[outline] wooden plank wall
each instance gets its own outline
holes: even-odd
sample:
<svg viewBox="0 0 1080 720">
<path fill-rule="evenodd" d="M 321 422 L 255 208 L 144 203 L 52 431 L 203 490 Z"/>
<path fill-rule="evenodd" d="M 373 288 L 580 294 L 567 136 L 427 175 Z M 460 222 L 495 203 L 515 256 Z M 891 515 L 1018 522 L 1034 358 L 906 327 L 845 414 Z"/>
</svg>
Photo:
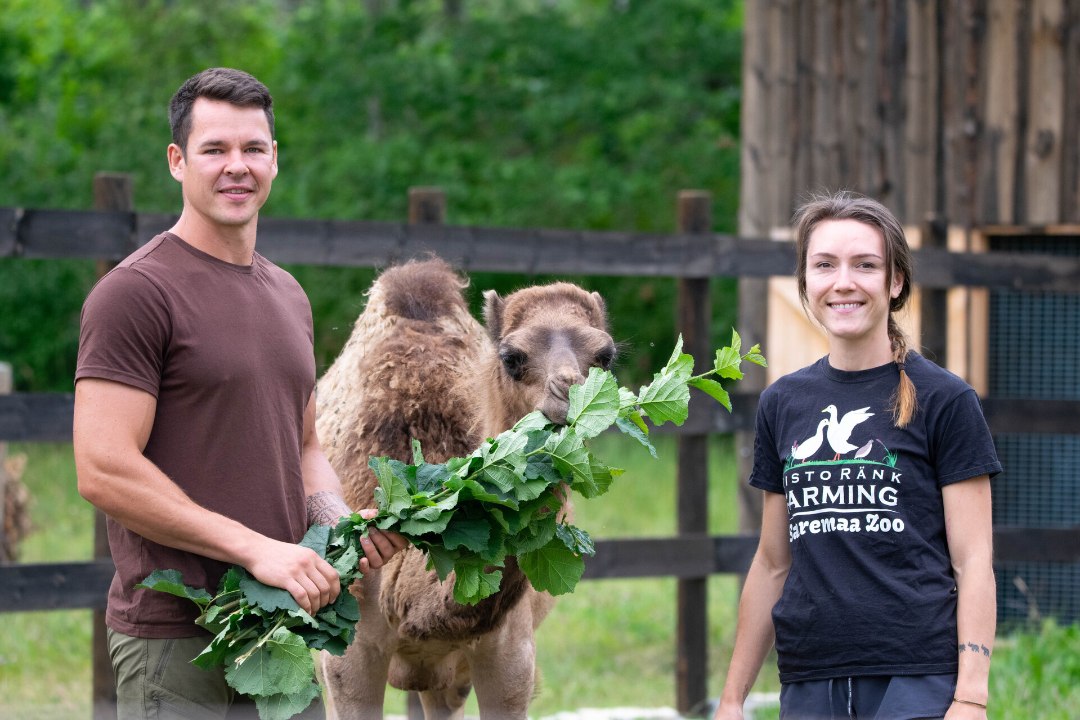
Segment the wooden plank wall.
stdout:
<svg viewBox="0 0 1080 720">
<path fill-rule="evenodd" d="M 943 216 L 951 226 L 974 227 L 986 224 L 1072 224 L 1080 222 L 1080 0 L 760 0 L 746 4 L 744 64 L 742 187 L 739 236 L 767 237 L 773 228 L 788 225 L 793 210 L 809 191 L 846 187 L 882 199 L 907 225 L 921 225 L 930 214 Z"/>
<path fill-rule="evenodd" d="M 982 227 L 993 225 L 1047 226 L 1080 224 L 1080 0 L 755 0 L 745 4 L 741 190 L 738 235 L 747 238 L 785 237 L 794 210 L 810 193 L 847 188 L 878 198 L 894 211 L 905 226 L 949 231 L 925 232 L 927 253 L 947 249 L 978 252 Z M 965 319 L 969 326 L 985 314 L 985 289 L 962 293 L 933 290 L 923 294 L 923 317 Z M 762 340 L 769 323 L 767 281 L 741 278 L 739 328 L 747 336 Z M 945 349 L 953 341 L 941 322 L 924 326 L 924 349 L 936 358 L 978 351 L 970 345 Z M 741 530 L 755 531 L 760 508 L 755 494 L 741 493 Z M 941 288 L 936 260 L 916 260 L 916 280 L 926 288 Z M 749 475 L 752 435 L 736 434 L 741 478 Z M 743 389 L 763 388 L 762 377 L 748 376 Z"/>
</svg>

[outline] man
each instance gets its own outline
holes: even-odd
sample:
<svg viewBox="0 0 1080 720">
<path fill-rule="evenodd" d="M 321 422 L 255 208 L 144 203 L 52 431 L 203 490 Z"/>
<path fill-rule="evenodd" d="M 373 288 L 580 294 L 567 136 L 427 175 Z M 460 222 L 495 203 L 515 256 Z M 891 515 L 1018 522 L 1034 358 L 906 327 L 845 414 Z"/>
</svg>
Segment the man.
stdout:
<svg viewBox="0 0 1080 720">
<path fill-rule="evenodd" d="M 183 210 L 175 225 L 124 260 L 95 286 L 84 304 L 75 390 L 74 449 L 80 494 L 107 514 L 110 546 L 117 569 L 109 593 L 106 621 L 116 678 L 120 717 L 224 717 L 234 697 L 221 672 L 205 672 L 189 662 L 211 639 L 194 624 L 195 605 L 170 595 L 133 588 L 154 569 L 180 569 L 186 584 L 214 589 L 229 564 L 241 565 L 262 582 L 287 590 L 309 614 L 336 599 L 340 587 L 337 572 L 313 551 L 296 545 L 311 522 L 330 524 L 348 512 L 337 477 L 323 454 L 315 429 L 315 371 L 311 309 L 299 283 L 255 251 L 258 215 L 278 170 L 271 96 L 263 84 L 245 72 L 215 67 L 193 76 L 176 92 L 169 107 L 173 141 L 167 151 L 170 173 L 182 186 Z M 375 532 L 365 543 L 361 571 L 378 568 L 406 543 L 396 534 Z"/>
</svg>

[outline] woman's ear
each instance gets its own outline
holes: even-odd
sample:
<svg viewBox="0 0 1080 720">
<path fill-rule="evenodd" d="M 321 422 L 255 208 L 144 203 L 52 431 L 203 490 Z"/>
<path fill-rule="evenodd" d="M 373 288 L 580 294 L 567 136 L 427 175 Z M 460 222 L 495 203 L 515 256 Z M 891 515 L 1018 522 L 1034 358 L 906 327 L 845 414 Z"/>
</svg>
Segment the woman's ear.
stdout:
<svg viewBox="0 0 1080 720">
<path fill-rule="evenodd" d="M 892 286 L 890 289 L 890 297 L 894 299 L 899 297 L 903 289 L 905 282 L 905 278 L 903 274 L 904 273 L 897 272 L 893 273 Z"/>
</svg>

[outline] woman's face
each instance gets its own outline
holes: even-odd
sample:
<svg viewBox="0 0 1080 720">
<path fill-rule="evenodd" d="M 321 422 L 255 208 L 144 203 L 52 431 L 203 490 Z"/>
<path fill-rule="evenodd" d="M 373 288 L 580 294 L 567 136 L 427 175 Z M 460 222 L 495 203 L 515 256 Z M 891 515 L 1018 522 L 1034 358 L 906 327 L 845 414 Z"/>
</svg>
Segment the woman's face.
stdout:
<svg viewBox="0 0 1080 720">
<path fill-rule="evenodd" d="M 890 286 L 886 286 L 887 270 L 884 252 L 884 239 L 879 229 L 855 220 L 825 220 L 812 231 L 807 245 L 806 288 L 809 311 L 828 333 L 830 345 L 834 350 L 887 352 L 891 349 L 887 327 L 891 299 L 899 296 L 905 279 L 896 272 Z"/>
</svg>

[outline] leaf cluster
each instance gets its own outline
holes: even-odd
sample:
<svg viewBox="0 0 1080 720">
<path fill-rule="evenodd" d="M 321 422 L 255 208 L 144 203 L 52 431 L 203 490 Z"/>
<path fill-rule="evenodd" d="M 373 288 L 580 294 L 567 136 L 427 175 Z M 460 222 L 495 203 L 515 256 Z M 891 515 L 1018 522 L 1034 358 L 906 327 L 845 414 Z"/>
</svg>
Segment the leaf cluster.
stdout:
<svg viewBox="0 0 1080 720">
<path fill-rule="evenodd" d="M 584 558 L 596 552 L 589 533 L 564 521 L 559 511 L 570 492 L 590 499 L 605 494 L 623 470 L 606 465 L 589 451 L 587 441 L 614 426 L 639 442 L 655 457 L 657 452 L 649 439 L 649 425 L 682 424 L 688 416 L 690 387 L 700 388 L 731 411 L 730 399 L 720 380 L 739 380 L 743 360 L 763 366 L 767 364 L 756 345 L 743 355 L 739 334 L 733 331 L 732 344 L 717 351 L 712 370 L 693 376 L 694 358 L 682 352 L 681 336 L 667 364 L 637 394 L 619 385 L 612 373 L 593 367 L 583 384 L 571 387 L 566 425 L 555 425 L 539 412 L 530 413 L 497 437 L 488 439 L 469 456 L 437 464 L 425 462 L 420 444 L 413 441 L 413 463 L 378 456 L 368 461 L 379 483 L 375 493 L 378 515 L 368 520 L 355 513 L 341 519 L 335 527 L 312 526 L 301 543 L 329 561 L 340 574 L 342 590 L 336 601 L 312 616 L 302 610 L 288 592 L 262 584 L 235 565 L 223 577 L 216 596 L 184 585 L 176 570 L 156 570 L 139 587 L 171 593 L 196 602 L 202 611 L 196 622 L 216 636 L 194 662 L 201 667 L 225 666 L 228 683 L 239 692 L 255 697 L 262 719 L 288 718 L 305 708 L 318 692 L 309 647 L 341 655 L 352 640 L 359 617 L 357 602 L 347 589 L 359 576 L 360 541 L 371 525 L 402 534 L 427 554 L 429 564 L 443 581 L 453 576 L 453 598 L 463 604 L 474 604 L 498 591 L 507 559 L 513 556 L 535 589 L 557 595 L 573 591 L 584 572 Z"/>
<path fill-rule="evenodd" d="M 216 595 L 183 584 L 181 574 L 175 570 L 156 570 L 136 587 L 169 593 L 195 602 L 201 611 L 195 622 L 214 635 L 213 641 L 191 662 L 203 669 L 224 666 L 227 683 L 237 691 L 255 699 L 262 720 L 285 720 L 304 710 L 320 693 L 310 649 L 321 649 L 336 655 L 342 655 L 353 638 L 360 615 L 356 598 L 345 589 L 361 575 L 358 565 L 360 555 L 359 538 L 346 535 L 343 529 L 313 524 L 300 544 L 313 550 L 330 563 L 340 574 L 342 590 L 335 602 L 322 608 L 313 616 L 304 611 L 287 591 L 261 583 L 240 566 L 232 566 L 221 579 Z"/>
</svg>

